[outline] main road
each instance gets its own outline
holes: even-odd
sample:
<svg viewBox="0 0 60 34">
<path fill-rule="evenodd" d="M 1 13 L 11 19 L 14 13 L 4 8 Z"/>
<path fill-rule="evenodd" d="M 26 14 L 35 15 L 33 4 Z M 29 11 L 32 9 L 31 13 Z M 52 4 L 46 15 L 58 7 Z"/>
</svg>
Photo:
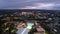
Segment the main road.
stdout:
<svg viewBox="0 0 60 34">
<path fill-rule="evenodd" d="M 27 23 L 28 26 L 26 28 L 20 27 L 16 33 L 19 34 L 28 34 L 28 33 L 32 27 L 33 25 L 33 23 Z"/>
</svg>

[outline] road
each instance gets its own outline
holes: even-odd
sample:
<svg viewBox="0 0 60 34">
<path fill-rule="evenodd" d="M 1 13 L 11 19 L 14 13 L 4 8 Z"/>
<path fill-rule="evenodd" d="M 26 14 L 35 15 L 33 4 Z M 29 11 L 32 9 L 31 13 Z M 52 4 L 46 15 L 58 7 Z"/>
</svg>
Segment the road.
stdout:
<svg viewBox="0 0 60 34">
<path fill-rule="evenodd" d="M 18 29 L 19 30 L 15 33 L 20 34 L 28 34 L 29 30 L 32 28 L 33 24 L 34 23 L 28 23 L 28 26 L 25 28 L 22 27 Z"/>
<path fill-rule="evenodd" d="M 30 29 L 26 28 L 21 27 L 21 29 L 20 27 L 16 33 L 19 34 L 28 34 L 29 30 Z"/>
</svg>

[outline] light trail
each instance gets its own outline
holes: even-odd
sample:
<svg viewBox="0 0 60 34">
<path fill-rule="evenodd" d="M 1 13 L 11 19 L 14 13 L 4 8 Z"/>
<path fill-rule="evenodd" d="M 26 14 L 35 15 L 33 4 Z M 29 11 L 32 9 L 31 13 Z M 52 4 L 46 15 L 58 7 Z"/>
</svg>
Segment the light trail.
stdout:
<svg viewBox="0 0 60 34">
<path fill-rule="evenodd" d="M 21 34 L 25 34 L 23 33 L 25 32 L 27 28 L 25 28 Z"/>
</svg>

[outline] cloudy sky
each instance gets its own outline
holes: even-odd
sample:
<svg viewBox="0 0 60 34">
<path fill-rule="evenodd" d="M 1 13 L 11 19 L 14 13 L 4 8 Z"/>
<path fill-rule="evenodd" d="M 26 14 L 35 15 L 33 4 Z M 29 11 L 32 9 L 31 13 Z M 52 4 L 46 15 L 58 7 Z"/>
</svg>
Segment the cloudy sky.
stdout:
<svg viewBox="0 0 60 34">
<path fill-rule="evenodd" d="M 60 0 L 0 0 L 0 9 L 60 9 Z"/>
</svg>

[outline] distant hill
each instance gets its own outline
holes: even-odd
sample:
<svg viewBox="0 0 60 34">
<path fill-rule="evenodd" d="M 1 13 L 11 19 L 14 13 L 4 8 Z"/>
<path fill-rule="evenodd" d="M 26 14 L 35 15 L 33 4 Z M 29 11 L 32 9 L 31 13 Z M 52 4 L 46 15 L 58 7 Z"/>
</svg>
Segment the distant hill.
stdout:
<svg viewBox="0 0 60 34">
<path fill-rule="evenodd" d="M 36 12 L 60 12 L 60 10 L 46 10 L 34 9 L 0 9 L 0 14 L 10 13 L 19 12 L 23 12 L 21 11 L 28 12 L 30 11 L 33 12 L 31 11 Z"/>
</svg>

